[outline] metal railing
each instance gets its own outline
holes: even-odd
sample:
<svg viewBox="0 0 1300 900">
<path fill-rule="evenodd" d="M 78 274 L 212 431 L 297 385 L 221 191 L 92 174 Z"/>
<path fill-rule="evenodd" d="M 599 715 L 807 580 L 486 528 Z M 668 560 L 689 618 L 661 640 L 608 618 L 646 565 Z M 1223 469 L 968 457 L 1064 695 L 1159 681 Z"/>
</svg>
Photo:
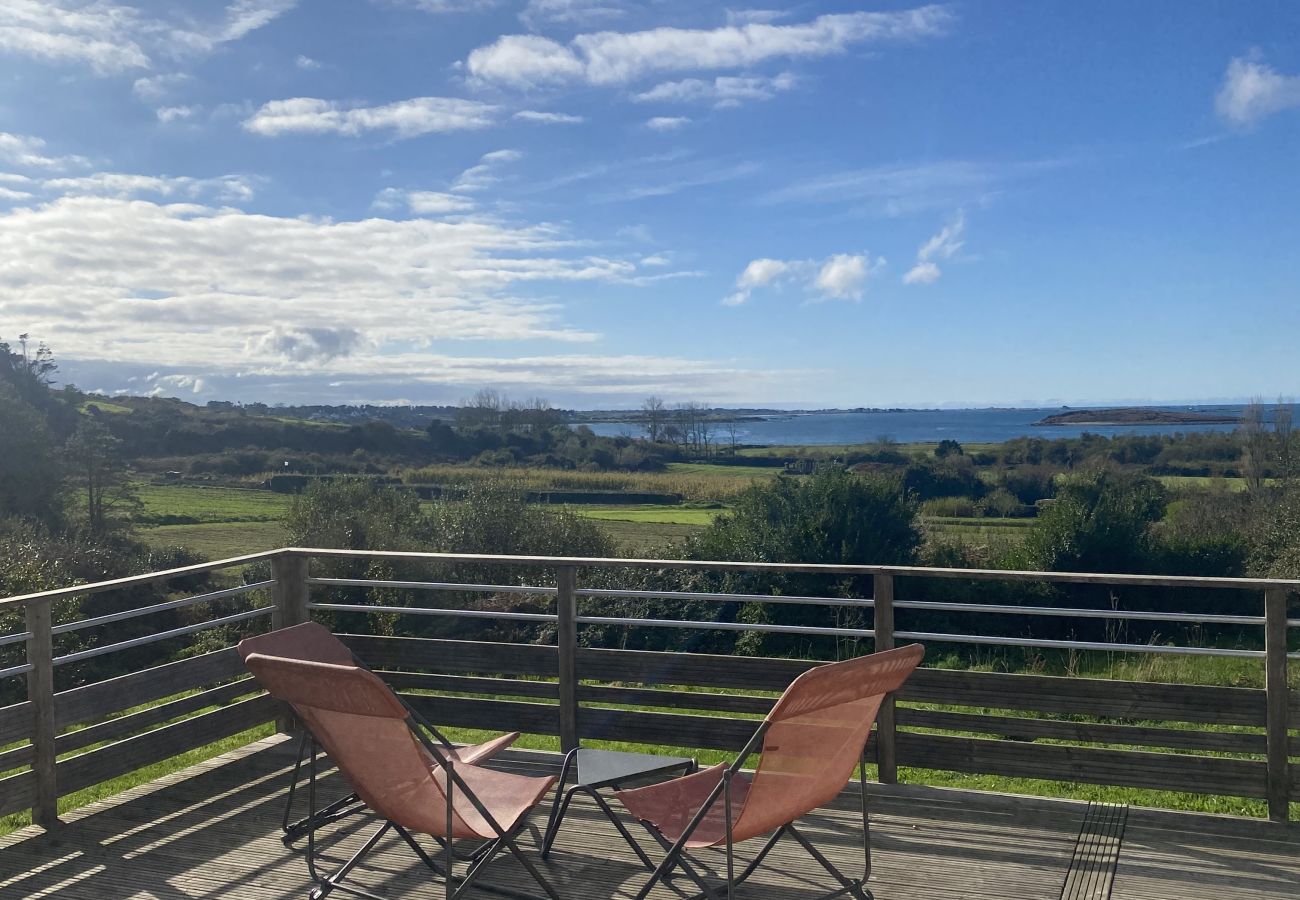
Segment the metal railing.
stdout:
<svg viewBox="0 0 1300 900">
<path fill-rule="evenodd" d="M 293 548 L 0 600 L 0 613 L 23 610 L 24 631 L 0 636 L 0 647 L 23 643 L 26 661 L 0 670 L 0 678 L 26 677 L 34 821 L 49 826 L 55 823 L 60 784 L 58 706 L 64 694 L 54 692 L 54 667 L 267 616 L 273 628 L 308 621 L 314 613 L 410 616 L 529 623 L 554 629 L 554 732 L 565 750 L 581 740 L 580 694 L 593 692 L 582 685 L 583 630 L 592 626 L 726 631 L 871 640 L 875 649 L 889 649 L 901 640 L 1074 651 L 1226 657 L 1263 661 L 1264 675 L 1262 729 L 1265 785 L 1254 795 L 1266 800 L 1271 819 L 1285 822 L 1293 795 L 1290 734 L 1293 699 L 1287 685 L 1288 661 L 1300 655 L 1288 650 L 1288 630 L 1300 626 L 1287 612 L 1289 595 L 1300 591 L 1300 581 L 1284 580 L 864 566 L 559 557 L 538 557 Z M 895 598 L 897 583 L 911 579 L 1047 583 L 1246 592 L 1259 612 L 1208 613 L 1018 605 Z M 1262 649 L 1040 638 L 958 631 L 927 631 L 897 627 L 897 616 L 946 613 L 1260 628 Z M 579 586 L 583 575 L 594 570 L 643 570 L 782 575 L 822 575 L 870 580 L 873 596 L 785 595 Z M 583 610 L 580 605 L 603 600 L 657 600 L 731 604 L 769 604 L 870 611 L 871 628 L 603 615 Z M 272 564 L 269 579 L 56 625 L 50 622 L 54 602 L 268 561 Z M 272 604 L 142 636 L 55 656 L 54 637 L 136 618 L 266 591 L 272 594 Z M 532 584 L 312 576 L 307 569 L 311 560 L 512 567 L 554 573 L 553 584 Z M 313 593 L 342 589 L 532 596 L 554 604 L 553 613 L 313 599 Z M 896 780 L 900 760 L 899 711 L 891 699 L 881 711 L 875 744 L 879 778 L 887 783 Z M 916 723 L 974 720 L 966 713 L 939 717 L 912 714 Z M 1238 784 L 1253 777 L 1254 769 L 1233 769 L 1224 784 Z M 4 710 L 0 708 L 0 747 L 4 744 Z M 1011 728 L 1006 719 L 996 719 L 997 728 Z M 1208 709 L 1198 721 L 1214 721 Z"/>
</svg>

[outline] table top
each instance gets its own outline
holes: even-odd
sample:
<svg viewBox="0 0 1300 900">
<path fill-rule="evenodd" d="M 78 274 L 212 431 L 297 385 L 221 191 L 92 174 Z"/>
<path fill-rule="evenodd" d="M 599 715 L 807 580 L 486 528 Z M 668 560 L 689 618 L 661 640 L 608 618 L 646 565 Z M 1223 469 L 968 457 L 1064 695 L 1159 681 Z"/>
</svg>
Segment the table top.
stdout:
<svg viewBox="0 0 1300 900">
<path fill-rule="evenodd" d="M 592 749 L 578 749 L 575 754 L 577 784 L 589 787 L 602 787 L 641 777 L 674 772 L 681 774 L 694 766 L 694 760 L 690 758 L 663 756 L 650 754 Z"/>
</svg>

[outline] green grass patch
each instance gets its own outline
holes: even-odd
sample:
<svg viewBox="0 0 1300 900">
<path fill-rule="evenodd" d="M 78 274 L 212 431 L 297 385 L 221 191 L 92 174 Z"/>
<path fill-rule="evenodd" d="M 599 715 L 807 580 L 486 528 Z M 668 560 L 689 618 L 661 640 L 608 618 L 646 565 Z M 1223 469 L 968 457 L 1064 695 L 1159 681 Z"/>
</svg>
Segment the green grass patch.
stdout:
<svg viewBox="0 0 1300 900">
<path fill-rule="evenodd" d="M 289 542 L 288 534 L 282 522 L 234 522 L 185 525 L 160 526 L 137 529 L 136 536 L 152 547 L 183 546 L 210 559 L 224 559 L 246 554 L 285 547 Z"/>
<path fill-rule="evenodd" d="M 289 496 L 264 490 L 218 486 L 183 484 L 139 484 L 138 492 L 143 508 L 135 520 L 140 524 L 170 525 L 245 522 L 269 522 L 282 520 L 288 510 L 291 500 Z"/>
<path fill-rule="evenodd" d="M 707 463 L 668 463 L 665 470 L 670 474 L 724 478 L 739 478 L 748 479 L 773 477 L 781 472 L 780 468 L 769 466 L 723 465 Z"/>
<path fill-rule="evenodd" d="M 678 505 L 662 504 L 630 504 L 626 505 L 576 505 L 571 507 L 574 513 L 597 520 L 666 524 L 705 526 L 710 524 L 726 508 L 695 508 Z"/>
<path fill-rule="evenodd" d="M 94 407 L 100 412 L 110 414 L 128 414 L 133 411 L 131 407 L 100 400 L 87 400 L 78 407 L 80 412 L 86 414 L 90 414 L 90 407 Z"/>
</svg>

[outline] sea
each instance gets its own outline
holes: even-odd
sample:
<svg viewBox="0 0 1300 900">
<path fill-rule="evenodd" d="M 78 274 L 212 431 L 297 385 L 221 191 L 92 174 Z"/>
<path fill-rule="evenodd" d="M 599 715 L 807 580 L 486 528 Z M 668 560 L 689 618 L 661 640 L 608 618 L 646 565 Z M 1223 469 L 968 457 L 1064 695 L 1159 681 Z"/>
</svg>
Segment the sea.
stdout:
<svg viewBox="0 0 1300 900">
<path fill-rule="evenodd" d="M 947 439 L 963 443 L 999 443 L 1026 435 L 1048 439 L 1078 437 L 1085 433 L 1103 435 L 1146 435 L 1200 432 L 1233 431 L 1236 424 L 1037 426 L 1033 424 L 1047 416 L 1067 411 L 1062 407 L 1034 409 L 1016 408 L 900 410 L 771 414 L 737 420 L 735 440 L 739 444 L 781 446 L 866 444 L 885 437 L 899 443 L 936 442 Z M 595 433 L 603 436 L 642 435 L 639 425 L 626 422 L 586 423 Z M 1151 408 L 1239 417 L 1244 406 L 1216 405 L 1212 406 L 1160 406 Z M 731 436 L 726 426 L 716 426 L 716 433 L 721 443 L 730 443 Z"/>
</svg>

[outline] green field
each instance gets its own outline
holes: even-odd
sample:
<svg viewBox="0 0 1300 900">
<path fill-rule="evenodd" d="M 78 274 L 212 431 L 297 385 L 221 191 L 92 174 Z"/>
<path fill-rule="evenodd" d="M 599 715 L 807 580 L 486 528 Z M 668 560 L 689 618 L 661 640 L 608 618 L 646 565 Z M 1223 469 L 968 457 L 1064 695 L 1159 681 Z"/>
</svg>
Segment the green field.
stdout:
<svg viewBox="0 0 1300 900">
<path fill-rule="evenodd" d="M 137 491 L 144 508 L 136 520 L 141 524 L 167 525 L 248 522 L 277 522 L 282 520 L 289 507 L 291 497 L 264 490 L 189 484 L 140 484 Z"/>
<path fill-rule="evenodd" d="M 748 479 L 773 477 L 781 472 L 781 468 L 769 466 L 721 465 L 706 463 L 668 463 L 665 470 L 671 474 L 709 477 L 714 478 L 739 478 Z"/>
<path fill-rule="evenodd" d="M 210 559 L 223 559 L 283 547 L 289 543 L 288 535 L 282 523 L 274 522 L 226 522 L 189 525 L 170 525 L 140 528 L 137 532 L 139 538 L 152 547 L 183 546 Z"/>
<path fill-rule="evenodd" d="M 723 507 L 711 508 L 694 508 L 686 506 L 661 504 L 650 504 L 630 505 L 579 505 L 571 507 L 578 515 L 598 520 L 700 526 L 710 525 L 716 516 L 726 511 Z"/>
</svg>

